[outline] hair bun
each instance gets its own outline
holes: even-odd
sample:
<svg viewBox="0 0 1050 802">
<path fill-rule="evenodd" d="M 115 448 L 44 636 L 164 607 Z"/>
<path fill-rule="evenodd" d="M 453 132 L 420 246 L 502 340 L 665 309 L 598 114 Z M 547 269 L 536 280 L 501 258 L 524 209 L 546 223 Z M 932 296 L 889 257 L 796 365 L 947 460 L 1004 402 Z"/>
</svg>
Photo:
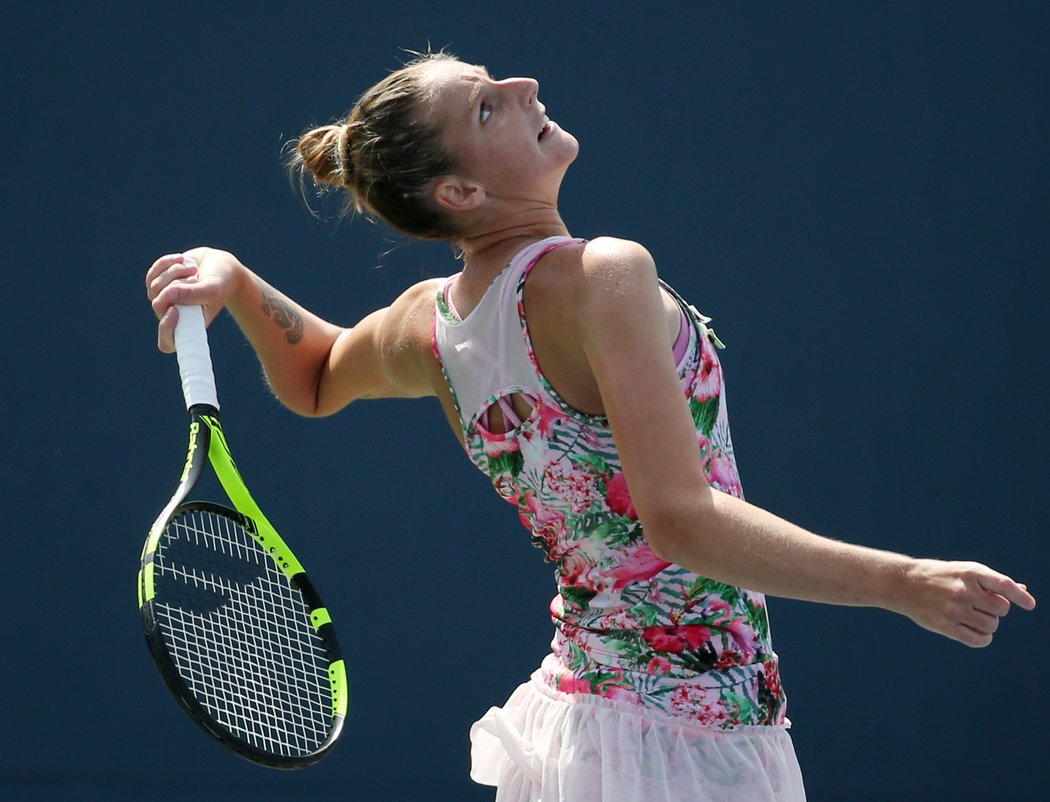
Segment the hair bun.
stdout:
<svg viewBox="0 0 1050 802">
<path fill-rule="evenodd" d="M 319 126 L 304 132 L 296 143 L 296 149 L 302 166 L 309 171 L 318 183 L 340 186 L 351 186 L 354 179 L 349 149 L 349 126 L 342 124 Z"/>
<path fill-rule="evenodd" d="M 354 172 L 349 143 L 350 131 L 350 126 L 346 124 L 338 126 L 338 134 L 335 138 L 334 147 L 335 150 L 334 157 L 346 184 L 353 184 Z"/>
<path fill-rule="evenodd" d="M 386 77 L 363 94 L 346 117 L 338 118 L 332 124 L 309 128 L 289 144 L 286 162 L 291 177 L 297 178 L 305 199 L 305 179 L 308 174 L 319 196 L 334 188 L 348 190 L 344 213 L 355 211 L 381 220 L 403 233 L 427 239 L 453 239 L 460 235 L 458 220 L 436 202 L 431 191 L 433 179 L 456 172 L 458 161 L 446 145 L 444 132 L 433 112 L 431 101 L 434 86 L 431 65 L 437 62 L 455 65 L 457 59 L 444 53 L 423 54 Z"/>
</svg>

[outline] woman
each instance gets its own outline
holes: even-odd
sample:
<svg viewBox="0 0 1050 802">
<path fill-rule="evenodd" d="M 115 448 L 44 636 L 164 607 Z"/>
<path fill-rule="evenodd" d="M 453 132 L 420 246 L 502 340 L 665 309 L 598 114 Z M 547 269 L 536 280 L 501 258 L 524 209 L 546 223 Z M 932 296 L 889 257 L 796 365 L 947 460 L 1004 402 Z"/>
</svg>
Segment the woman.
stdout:
<svg viewBox="0 0 1050 802">
<path fill-rule="evenodd" d="M 557 566 L 558 592 L 550 609 L 557 629 L 551 653 L 502 708 L 492 708 L 472 729 L 473 778 L 498 787 L 496 800 L 796 800 L 805 795 L 788 733 L 785 700 L 769 635 L 763 593 L 835 604 L 879 606 L 908 616 L 920 625 L 974 647 L 987 645 L 1012 603 L 1029 610 L 1036 604 L 1023 585 L 980 564 L 916 559 L 821 538 L 743 501 L 730 439 L 716 339 L 702 316 L 658 280 L 653 260 L 641 245 L 607 237 L 587 242 L 570 237 L 557 208 L 559 187 L 579 148 L 576 140 L 547 117 L 532 79 L 495 80 L 483 69 L 437 53 L 419 58 L 367 91 L 344 122 L 307 131 L 296 143 L 295 165 L 322 183 L 347 189 L 356 207 L 415 237 L 448 240 L 464 256 L 462 273 L 418 284 L 350 329 L 327 324 L 272 288 L 229 253 L 204 247 L 162 257 L 147 272 L 147 291 L 159 320 L 159 348 L 172 352 L 177 303 L 202 304 L 210 321 L 225 305 L 246 332 L 280 401 L 302 415 L 329 415 L 360 398 L 436 396 L 472 460 L 489 475 L 501 497 L 515 504 L 534 541 Z"/>
</svg>

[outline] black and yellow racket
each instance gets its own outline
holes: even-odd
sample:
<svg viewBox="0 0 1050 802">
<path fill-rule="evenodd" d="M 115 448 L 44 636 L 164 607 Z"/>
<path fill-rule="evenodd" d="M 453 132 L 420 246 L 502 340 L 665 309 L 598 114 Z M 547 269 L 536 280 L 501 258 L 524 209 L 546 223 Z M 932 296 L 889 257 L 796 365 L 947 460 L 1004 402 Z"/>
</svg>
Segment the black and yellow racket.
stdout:
<svg viewBox="0 0 1050 802">
<path fill-rule="evenodd" d="M 234 463 L 219 421 L 217 397 L 203 314 L 200 306 L 180 306 L 175 339 L 183 390 L 190 418 L 188 455 L 176 491 L 153 524 L 143 548 L 138 579 L 138 601 L 150 651 L 169 690 L 193 720 L 226 747 L 257 764 L 290 770 L 311 765 L 327 754 L 340 736 L 348 704 L 345 668 L 330 616 L 297 558 L 254 502 Z M 206 456 L 234 509 L 207 501 L 187 500 L 204 471 Z"/>
</svg>

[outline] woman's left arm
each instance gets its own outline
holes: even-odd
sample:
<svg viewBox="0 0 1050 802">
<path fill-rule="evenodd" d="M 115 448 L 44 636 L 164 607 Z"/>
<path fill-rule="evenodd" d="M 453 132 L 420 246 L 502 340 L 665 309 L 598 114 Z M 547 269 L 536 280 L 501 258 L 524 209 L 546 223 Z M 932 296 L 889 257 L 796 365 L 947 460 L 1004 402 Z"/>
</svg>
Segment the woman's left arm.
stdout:
<svg viewBox="0 0 1050 802">
<path fill-rule="evenodd" d="M 596 381 L 612 429 L 631 496 L 650 545 L 658 555 L 707 577 L 775 595 L 834 604 L 879 606 L 908 616 L 920 625 L 973 646 L 986 645 L 1012 603 L 1030 610 L 1036 603 L 1023 585 L 979 563 L 925 560 L 821 537 L 747 502 L 718 491 L 708 485 L 697 445 L 695 428 L 676 373 L 667 339 L 666 318 L 652 259 L 642 246 L 617 240 L 595 241 L 589 245 L 571 307 L 573 329 Z"/>
</svg>

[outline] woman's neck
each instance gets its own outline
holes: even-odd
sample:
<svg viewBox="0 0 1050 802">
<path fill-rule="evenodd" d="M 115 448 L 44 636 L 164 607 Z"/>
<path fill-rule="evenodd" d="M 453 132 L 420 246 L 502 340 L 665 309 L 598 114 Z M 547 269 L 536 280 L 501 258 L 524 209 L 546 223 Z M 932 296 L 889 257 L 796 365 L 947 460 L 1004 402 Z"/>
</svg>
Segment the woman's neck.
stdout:
<svg viewBox="0 0 1050 802">
<path fill-rule="evenodd" d="M 463 253 L 464 275 L 469 281 L 478 282 L 486 286 L 503 268 L 513 255 L 529 243 L 553 236 L 568 236 L 569 232 L 556 208 L 545 207 L 523 211 L 494 220 L 483 222 L 466 235 L 458 239 L 454 244 Z"/>
</svg>

